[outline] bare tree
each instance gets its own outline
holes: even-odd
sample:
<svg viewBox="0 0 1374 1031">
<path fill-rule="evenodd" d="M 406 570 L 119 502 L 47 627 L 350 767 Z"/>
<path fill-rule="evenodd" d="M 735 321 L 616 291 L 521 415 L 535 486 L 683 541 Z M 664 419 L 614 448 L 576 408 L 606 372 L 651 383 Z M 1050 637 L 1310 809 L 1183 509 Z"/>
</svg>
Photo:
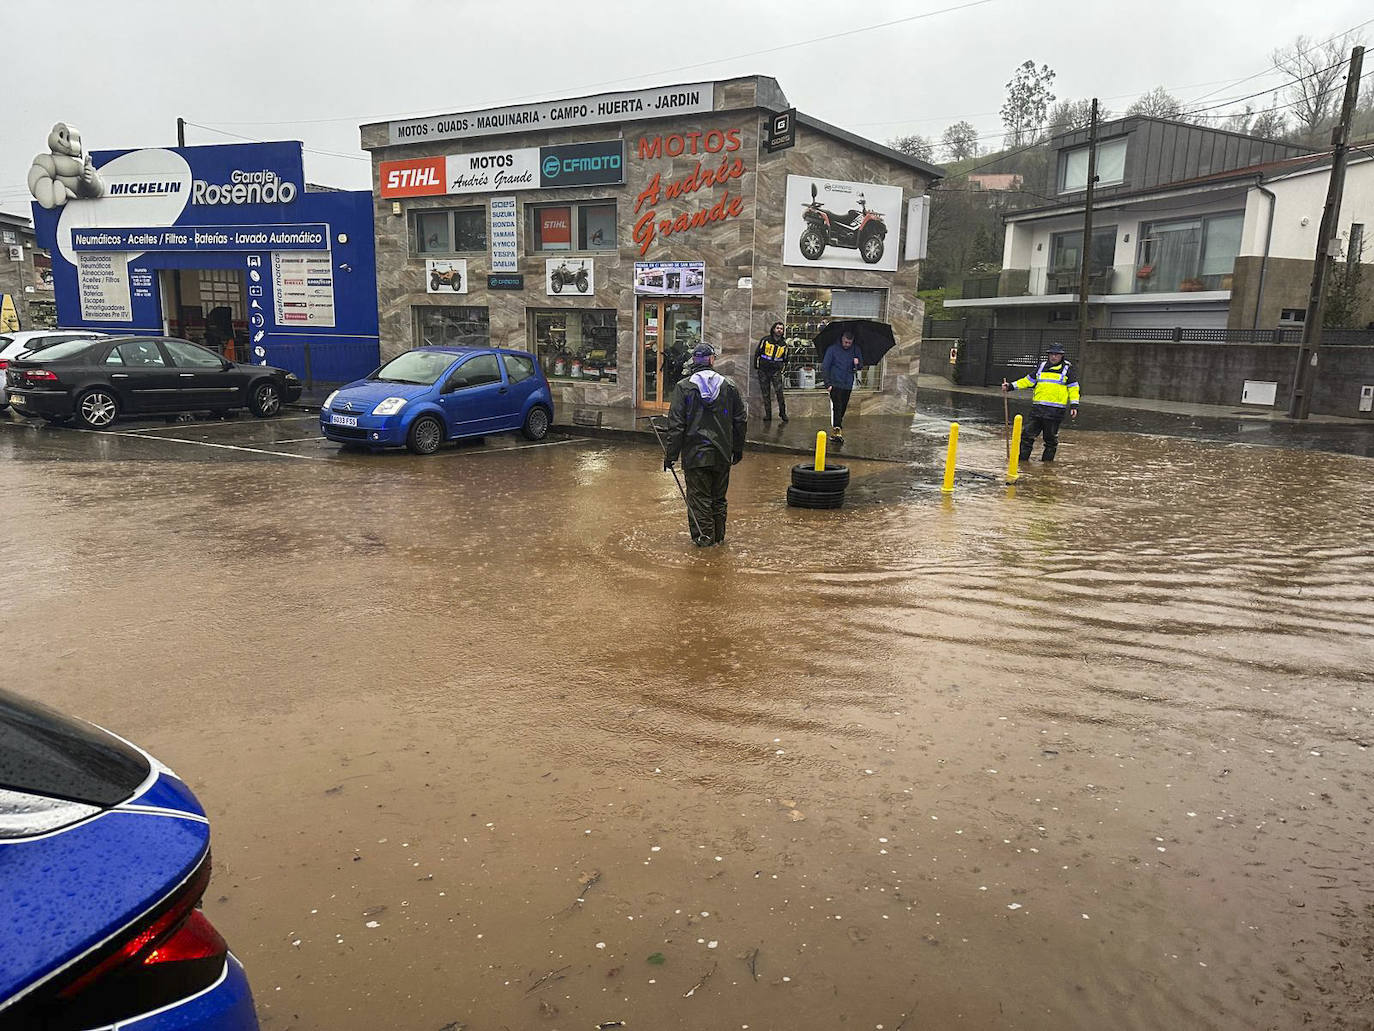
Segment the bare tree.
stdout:
<svg viewBox="0 0 1374 1031">
<path fill-rule="evenodd" d="M 1048 117 L 1047 132 L 1052 135 L 1061 134 L 1088 127 L 1091 120 L 1091 99 L 1061 101 L 1051 108 Z M 1112 113 L 1099 104 L 1098 121 L 1106 121 Z"/>
<path fill-rule="evenodd" d="M 1007 97 L 1001 109 L 1001 117 L 1006 131 L 1005 142 L 1012 147 L 1024 147 L 1037 143 L 1050 106 L 1057 98 L 1050 88 L 1056 73 L 1043 63 L 1038 69 L 1031 59 L 1017 67 L 1012 79 L 1007 84 Z"/>
<path fill-rule="evenodd" d="M 1141 96 L 1126 109 L 1126 116 L 1144 116 L 1179 121 L 1190 121 L 1185 105 L 1161 86 Z"/>
<path fill-rule="evenodd" d="M 951 160 L 959 161 L 978 156 L 978 131 L 969 121 L 959 121 L 947 127 L 942 136 L 941 141 Z"/>
<path fill-rule="evenodd" d="M 1287 47 L 1276 49 L 1271 56 L 1275 67 L 1291 77 L 1293 81 L 1283 92 L 1298 124 L 1298 131 L 1307 143 L 1316 143 L 1321 129 L 1339 104 L 1350 49 L 1363 41 L 1357 33 L 1347 33 L 1321 44 L 1315 44 L 1306 36 L 1299 36 Z"/>
<path fill-rule="evenodd" d="M 1268 139 L 1280 140 L 1286 138 L 1289 131 L 1287 121 L 1287 116 L 1274 105 L 1269 109 L 1259 112 L 1249 126 L 1249 134 Z"/>
<path fill-rule="evenodd" d="M 934 143 L 930 138 L 917 134 L 913 134 L 892 139 L 888 144 L 892 149 L 927 162 L 932 162 L 934 155 Z"/>
</svg>

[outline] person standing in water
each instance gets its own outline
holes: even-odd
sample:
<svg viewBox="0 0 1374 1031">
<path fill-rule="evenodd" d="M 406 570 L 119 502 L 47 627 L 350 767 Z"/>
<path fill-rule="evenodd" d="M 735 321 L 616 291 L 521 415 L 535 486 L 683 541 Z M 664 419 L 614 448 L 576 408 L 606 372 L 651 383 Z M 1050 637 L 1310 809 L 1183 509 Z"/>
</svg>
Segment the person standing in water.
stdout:
<svg viewBox="0 0 1374 1031">
<path fill-rule="evenodd" d="M 723 543 L 726 535 L 727 496 L 731 467 L 742 460 L 747 428 L 747 410 L 735 383 L 713 370 L 714 350 L 704 342 L 693 349 L 691 373 L 674 387 L 668 420 L 669 427 L 665 442 L 664 469 L 668 470 L 681 458 L 686 484 L 689 532 L 699 548 Z"/>
</svg>

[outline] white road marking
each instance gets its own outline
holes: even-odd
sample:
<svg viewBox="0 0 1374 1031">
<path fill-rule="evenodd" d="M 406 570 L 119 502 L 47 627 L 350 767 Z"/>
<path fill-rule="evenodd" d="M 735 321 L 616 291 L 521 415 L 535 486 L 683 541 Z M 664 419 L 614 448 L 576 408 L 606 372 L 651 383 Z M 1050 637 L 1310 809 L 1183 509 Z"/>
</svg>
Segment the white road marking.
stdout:
<svg viewBox="0 0 1374 1031">
<path fill-rule="evenodd" d="M 160 436 L 149 434 L 137 436 L 130 432 L 121 432 L 106 435 L 130 437 L 134 439 L 152 440 L 200 446 L 303 460 L 320 461 L 328 460 L 315 456 L 304 455 L 236 445 L 223 444 L 179 438 Z"/>
<path fill-rule="evenodd" d="M 239 428 L 255 424 L 244 420 L 198 420 L 185 423 L 177 423 L 160 426 L 136 428 L 120 431 L 127 434 L 165 432 L 174 427 L 193 427 L 197 429 L 222 428 L 226 427 Z M 267 425 L 295 421 L 312 421 L 318 417 L 310 415 L 279 417 L 270 421 L 264 420 L 260 424 Z"/>
</svg>

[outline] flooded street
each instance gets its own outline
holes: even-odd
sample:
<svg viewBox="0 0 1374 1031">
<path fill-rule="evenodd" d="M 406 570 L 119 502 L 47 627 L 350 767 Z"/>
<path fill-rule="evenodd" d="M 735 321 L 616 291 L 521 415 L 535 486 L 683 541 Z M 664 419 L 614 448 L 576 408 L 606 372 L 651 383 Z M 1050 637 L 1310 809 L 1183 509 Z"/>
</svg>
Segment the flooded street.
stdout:
<svg viewBox="0 0 1374 1031">
<path fill-rule="evenodd" d="M 681 499 L 652 446 L 595 438 L 527 448 L 495 439 L 433 456 L 343 454 L 312 439 L 313 419 L 100 434 L 0 425 L 0 619 L 6 634 L 6 686 L 107 726 L 156 754 L 190 782 L 213 820 L 215 872 L 205 909 L 246 965 L 265 1029 L 578 1029 L 761 1029 L 1374 1028 L 1374 883 L 1370 745 L 1374 744 L 1374 459 L 1115 432 L 1067 433 L 1056 466 L 1032 463 L 1016 488 L 972 481 L 942 500 L 929 467 L 855 462 L 850 506 L 835 513 L 785 508 L 790 455 L 750 453 L 733 474 L 728 545 L 704 552 L 689 546 Z M 1004 445 L 988 428 L 968 428 L 962 467 L 995 473 Z"/>
</svg>

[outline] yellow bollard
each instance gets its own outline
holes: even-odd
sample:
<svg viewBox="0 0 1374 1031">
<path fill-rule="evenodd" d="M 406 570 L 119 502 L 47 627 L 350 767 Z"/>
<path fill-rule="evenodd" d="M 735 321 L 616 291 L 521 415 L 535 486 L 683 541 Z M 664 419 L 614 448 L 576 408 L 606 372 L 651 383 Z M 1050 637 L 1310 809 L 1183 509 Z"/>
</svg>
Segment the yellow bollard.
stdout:
<svg viewBox="0 0 1374 1031">
<path fill-rule="evenodd" d="M 955 422 L 950 425 L 949 438 L 944 470 L 944 477 L 941 492 L 948 494 L 954 491 L 954 479 L 959 429 L 959 423 Z"/>
<path fill-rule="evenodd" d="M 820 472 L 825 470 L 825 463 L 827 439 L 827 435 L 825 431 L 818 431 L 816 439 L 816 446 L 814 464 L 813 466 L 815 471 Z"/>
<path fill-rule="evenodd" d="M 1016 482 L 1019 476 L 1019 448 L 1022 432 L 1022 415 L 1018 414 L 1014 420 L 1010 443 L 1006 480 L 1010 483 Z"/>
</svg>

